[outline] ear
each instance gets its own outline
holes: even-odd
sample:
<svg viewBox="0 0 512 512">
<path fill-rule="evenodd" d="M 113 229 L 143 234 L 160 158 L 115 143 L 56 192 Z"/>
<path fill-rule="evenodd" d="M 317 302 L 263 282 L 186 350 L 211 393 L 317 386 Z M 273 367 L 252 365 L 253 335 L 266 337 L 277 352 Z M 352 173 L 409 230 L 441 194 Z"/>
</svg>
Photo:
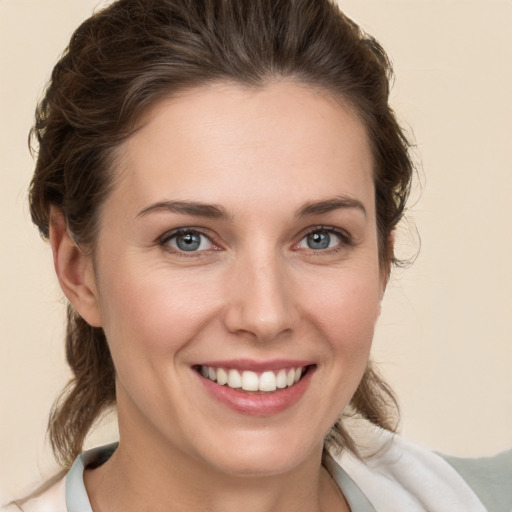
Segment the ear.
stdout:
<svg viewBox="0 0 512 512">
<path fill-rule="evenodd" d="M 54 266 L 61 288 L 68 299 L 83 319 L 93 327 L 101 327 L 102 323 L 99 308 L 98 296 L 94 271 L 92 257 L 84 252 L 73 240 L 68 230 L 65 218 L 59 209 L 52 207 L 50 213 L 50 240 L 53 256 Z"/>
</svg>

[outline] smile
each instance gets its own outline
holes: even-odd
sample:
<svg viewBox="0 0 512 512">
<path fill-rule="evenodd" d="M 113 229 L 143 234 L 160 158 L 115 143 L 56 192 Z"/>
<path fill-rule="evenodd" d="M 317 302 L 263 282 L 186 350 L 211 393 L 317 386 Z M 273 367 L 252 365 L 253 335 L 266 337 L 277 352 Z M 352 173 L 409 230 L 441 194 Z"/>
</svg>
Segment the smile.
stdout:
<svg viewBox="0 0 512 512">
<path fill-rule="evenodd" d="M 298 382 L 307 370 L 308 367 L 285 368 L 265 371 L 259 373 L 251 370 L 226 369 L 224 368 L 201 365 L 198 370 L 202 376 L 222 386 L 226 386 L 232 389 L 240 389 L 244 391 L 255 392 L 272 392 L 278 389 L 284 389 L 292 386 Z"/>
<path fill-rule="evenodd" d="M 285 360 L 279 360 L 260 362 L 248 359 L 241 359 L 236 361 L 215 361 L 200 363 L 192 367 L 208 395 L 218 403 L 244 415 L 258 416 L 262 417 L 280 413 L 292 407 L 299 402 L 309 387 L 317 366 L 313 361 Z"/>
</svg>

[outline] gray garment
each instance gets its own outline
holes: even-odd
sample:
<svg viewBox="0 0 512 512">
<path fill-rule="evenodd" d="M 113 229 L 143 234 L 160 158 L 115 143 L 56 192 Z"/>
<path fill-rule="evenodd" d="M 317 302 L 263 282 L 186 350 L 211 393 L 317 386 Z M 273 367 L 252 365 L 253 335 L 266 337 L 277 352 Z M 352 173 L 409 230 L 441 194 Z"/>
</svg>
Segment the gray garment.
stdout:
<svg viewBox="0 0 512 512">
<path fill-rule="evenodd" d="M 441 455 L 464 479 L 477 495 L 489 512 L 512 512 L 512 449 L 493 457 L 489 457 L 473 459 L 450 457 Z M 87 453 L 87 457 L 82 456 L 78 458 L 66 478 L 66 501 L 69 512 L 92 512 L 83 481 L 83 473 L 84 467 L 92 464 L 98 466 L 107 460 L 118 446 L 114 444 Z M 346 498 L 353 512 L 377 512 L 373 506 L 350 477 L 327 453 L 324 458 L 324 464 Z"/>
<path fill-rule="evenodd" d="M 61 479 L 53 486 L 54 492 L 46 490 L 42 494 L 36 493 L 18 505 L 12 503 L 1 511 L 9 512 L 13 511 L 40 512 L 49 510 L 50 505 L 52 512 L 92 512 L 88 496 L 84 485 L 83 474 L 85 467 L 97 467 L 108 460 L 117 447 L 117 443 L 84 452 L 79 456 L 66 476 L 65 481 Z M 488 512 L 512 512 L 512 449 L 492 457 L 472 459 L 442 456 L 461 476 L 478 497 Z M 323 463 L 346 498 L 353 512 L 378 512 L 346 472 L 329 454 L 325 452 Z"/>
<path fill-rule="evenodd" d="M 509 450 L 492 457 L 470 458 L 463 458 L 441 455 L 463 478 L 472 489 L 486 508 L 488 512 L 512 512 L 512 450 Z"/>
</svg>

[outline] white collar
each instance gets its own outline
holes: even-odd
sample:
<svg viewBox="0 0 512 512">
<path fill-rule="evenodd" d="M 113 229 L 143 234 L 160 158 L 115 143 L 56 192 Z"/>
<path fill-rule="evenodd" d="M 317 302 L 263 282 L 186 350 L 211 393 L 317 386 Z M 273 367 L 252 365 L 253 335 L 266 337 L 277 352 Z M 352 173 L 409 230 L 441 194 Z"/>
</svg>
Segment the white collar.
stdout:
<svg viewBox="0 0 512 512">
<path fill-rule="evenodd" d="M 338 454 L 332 449 L 324 460 L 326 467 L 346 497 L 353 511 L 364 512 L 486 512 L 485 508 L 474 493 L 452 466 L 439 456 L 399 437 L 386 431 L 378 429 L 372 432 L 372 442 L 368 444 L 369 448 L 361 461 L 347 451 Z M 42 494 L 23 505 L 23 511 L 31 512 L 92 512 L 92 510 L 83 480 L 84 469 L 90 464 L 100 464 L 110 457 L 118 443 L 114 444 L 85 451 L 76 459 L 67 476 Z"/>
<path fill-rule="evenodd" d="M 364 462 L 347 451 L 338 455 L 331 449 L 331 456 L 350 477 L 373 506 L 377 512 L 486 512 L 485 508 L 473 491 L 451 465 L 437 455 L 385 430 L 377 429 L 372 432 L 371 454 L 364 457 Z"/>
</svg>

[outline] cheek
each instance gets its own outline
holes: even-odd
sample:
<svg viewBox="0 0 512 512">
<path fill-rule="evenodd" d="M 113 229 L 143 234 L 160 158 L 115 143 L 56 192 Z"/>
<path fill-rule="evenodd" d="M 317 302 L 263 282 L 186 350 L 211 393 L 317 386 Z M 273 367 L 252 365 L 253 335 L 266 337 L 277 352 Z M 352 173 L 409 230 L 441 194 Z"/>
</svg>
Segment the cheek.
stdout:
<svg viewBox="0 0 512 512">
<path fill-rule="evenodd" d="M 104 328 L 112 350 L 116 351 L 116 345 L 121 342 L 124 348 L 130 343 L 130 349 L 139 354 L 145 352 L 162 354 L 175 352 L 185 345 L 211 316 L 212 306 L 215 302 L 214 285 L 203 278 L 189 274 L 177 275 L 161 269 L 145 269 L 140 273 L 136 271 L 137 265 L 118 265 L 116 270 L 108 272 L 108 279 L 101 283 L 105 300 L 101 305 Z M 122 270 L 129 267 L 133 268 L 130 272 Z"/>
<path fill-rule="evenodd" d="M 323 286 L 318 288 L 310 297 L 307 315 L 311 317 L 330 343 L 332 350 L 353 357 L 363 353 L 368 353 L 373 338 L 374 328 L 380 312 L 380 294 L 378 278 L 372 276 L 373 272 L 370 267 L 366 272 L 349 272 L 341 274 L 323 282 Z"/>
<path fill-rule="evenodd" d="M 372 267 L 368 267 L 365 271 L 339 272 L 329 280 L 318 281 L 314 293 L 309 293 L 309 302 L 303 301 L 306 306 L 303 317 L 307 319 L 310 325 L 314 325 L 315 333 L 323 343 L 324 357 L 319 376 L 322 392 L 316 402 L 317 409 L 327 411 L 323 427 L 326 433 L 337 420 L 350 401 L 362 378 L 368 362 L 376 323 L 380 310 L 379 280 L 373 277 Z"/>
</svg>

